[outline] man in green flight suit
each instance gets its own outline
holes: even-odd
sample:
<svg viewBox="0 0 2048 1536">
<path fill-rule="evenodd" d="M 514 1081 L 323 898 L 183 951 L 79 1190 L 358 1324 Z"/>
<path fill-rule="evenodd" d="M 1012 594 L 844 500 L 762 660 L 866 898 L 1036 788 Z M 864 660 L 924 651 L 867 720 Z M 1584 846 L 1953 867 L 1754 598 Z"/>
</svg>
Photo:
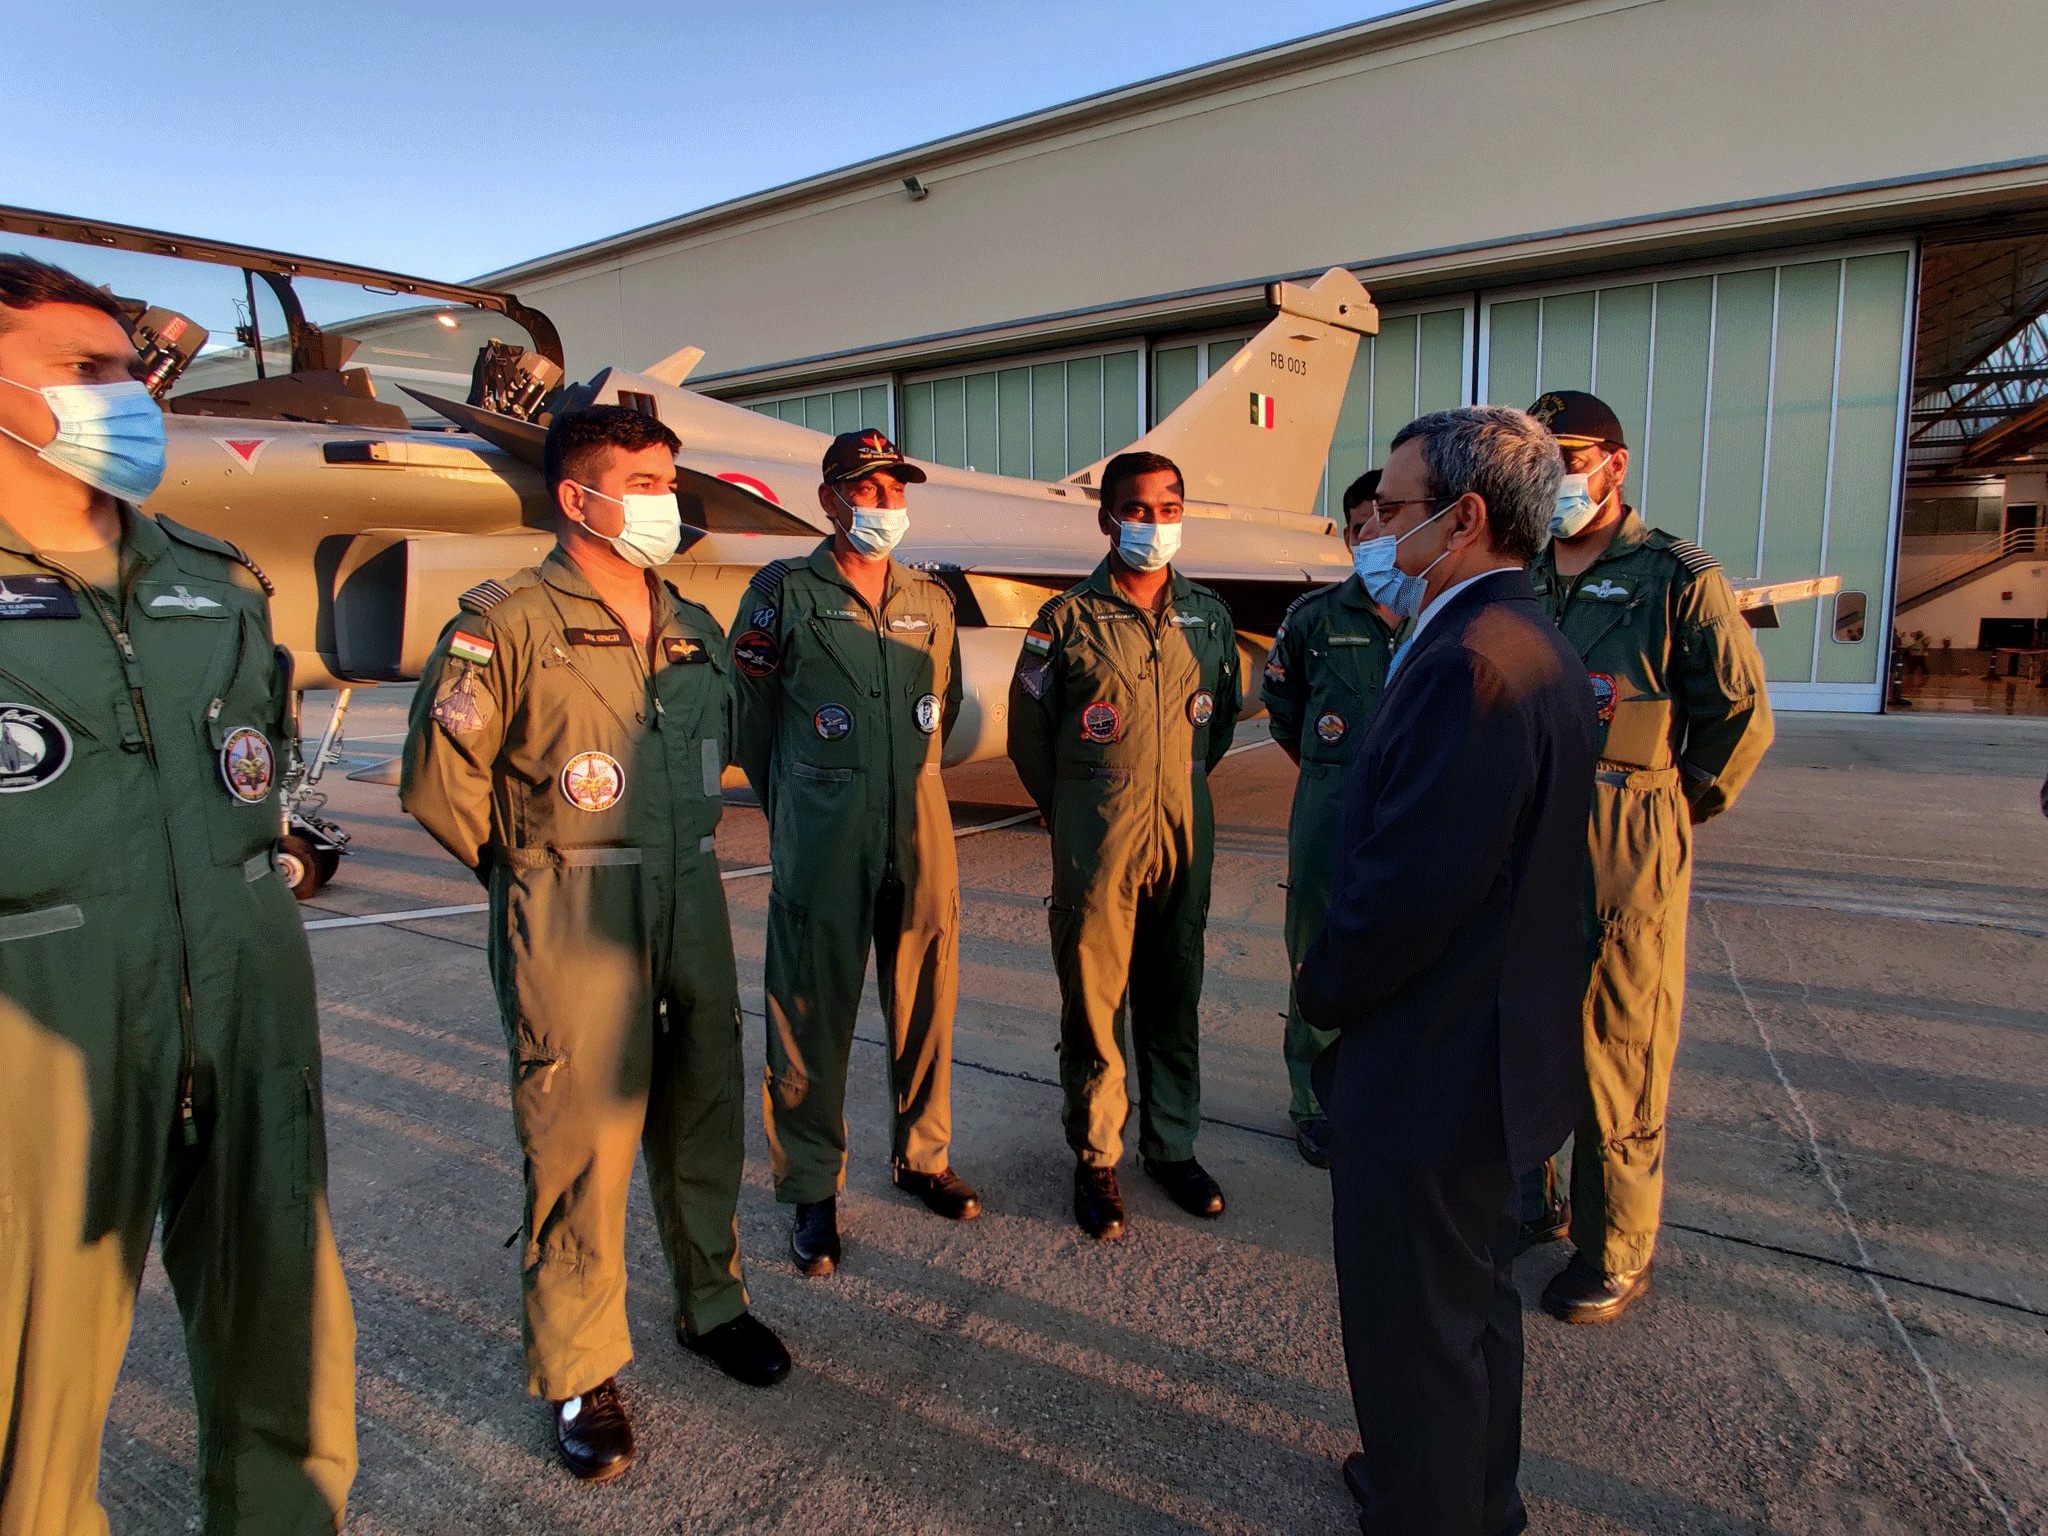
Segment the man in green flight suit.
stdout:
<svg viewBox="0 0 2048 1536">
<path fill-rule="evenodd" d="M 1299 768 L 1289 823 L 1289 854 L 1285 933 L 1291 975 L 1321 930 L 1331 897 L 1345 772 L 1377 709 L 1395 633 L 1355 574 L 1339 584 L 1305 593 L 1288 609 L 1268 654 L 1261 689 L 1273 739 Z M 1299 1154 L 1313 1167 L 1328 1168 L 1330 1129 L 1309 1079 L 1314 1060 L 1338 1038 L 1303 1021 L 1290 989 L 1283 1048 L 1291 1086 L 1290 1112 Z M 1379 470 L 1360 476 L 1344 493 L 1345 539 L 1351 545 L 1375 515 Z"/>
<path fill-rule="evenodd" d="M 636 1448 L 614 1378 L 633 1356 L 626 1311 L 625 1217 L 636 1147 L 645 1151 L 656 1224 L 670 1273 L 679 1340 L 740 1382 L 767 1387 L 786 1376 L 790 1358 L 775 1335 L 747 1311 L 735 1215 L 744 1157 L 740 1009 L 725 899 L 714 847 L 729 729 L 723 634 L 713 617 L 654 576 L 680 542 L 672 432 L 656 420 L 620 406 L 601 406 L 557 415 L 546 437 L 543 471 L 558 514 L 558 545 L 541 565 L 471 589 L 435 647 L 415 696 L 402 765 L 400 803 L 489 889 L 489 966 L 508 1042 L 514 1121 L 524 1159 L 523 1331 L 530 1392 L 551 1402 L 560 1459 L 580 1479 L 602 1482 L 627 1470 Z"/>
<path fill-rule="evenodd" d="M 950 813 L 940 772 L 944 737 L 959 714 L 962 686 L 952 596 L 943 584 L 889 557 L 909 525 L 906 486 L 926 479 L 880 431 L 838 435 L 824 454 L 818 500 L 834 531 L 804 562 L 775 561 L 753 577 L 734 624 L 735 752 L 769 819 L 772 870 L 765 966 L 767 1057 L 763 1106 L 777 1200 L 795 1206 L 790 1249 L 800 1271 L 814 1277 L 830 1273 L 842 1258 L 836 1203 L 846 1169 L 845 1087 L 858 1006 L 871 946 L 890 1048 L 893 1182 L 941 1216 L 962 1221 L 980 1215 L 980 1198 L 949 1163 L 951 1042 L 958 985 L 958 881 Z"/>
<path fill-rule="evenodd" d="M 1053 859 L 1049 920 L 1052 952 L 1061 988 L 1060 1055 L 1066 1137 L 1077 1158 L 1074 1210 L 1078 1225 L 1100 1241 L 1121 1236 L 1126 1216 L 1116 1172 L 1129 1105 L 1119 1026 L 1128 1000 L 1129 1037 L 1140 1086 L 1140 1156 L 1147 1171 L 1186 1212 L 1212 1218 L 1224 1210 L 1223 1191 L 1193 1156 L 1200 1118 L 1199 1016 L 1215 831 L 1208 778 L 1229 749 L 1241 701 L 1237 642 L 1231 615 L 1219 596 L 1174 570 L 1184 508 L 1182 475 L 1170 459 L 1146 452 L 1117 455 L 1103 470 L 1099 522 L 1111 549 L 1089 578 L 1044 605 L 1028 633 L 1009 689 L 1009 756 L 1051 831 Z"/>
<path fill-rule="evenodd" d="M 1589 393 L 1557 390 L 1530 407 L 1558 441 L 1567 469 L 1549 544 L 1529 569 L 1533 587 L 1591 673 L 1602 733 L 1589 834 L 1594 968 L 1585 1007 L 1584 1049 L 1588 1092 L 1573 1142 L 1568 1215 L 1574 1256 L 1543 1292 L 1544 1307 L 1568 1323 L 1602 1323 L 1616 1319 L 1649 1285 L 1663 1184 L 1666 1106 L 1683 1005 L 1692 826 L 1730 808 L 1773 738 L 1763 661 L 1717 562 L 1694 544 L 1645 524 L 1621 499 L 1629 462 L 1622 424 L 1609 406 Z M 1556 1164 L 1535 1171 L 1523 1195 L 1526 1216 L 1547 1178 L 1553 1190 L 1561 1182 Z M 1538 1215 L 1530 1237 L 1540 1240 L 1560 1219 Z"/>
<path fill-rule="evenodd" d="M 101 1440 L 153 1228 L 182 1318 L 197 1407 L 200 1505 L 208 1534 L 338 1531 L 355 1467 L 353 1316 L 329 1221 L 315 980 L 297 906 L 274 865 L 280 755 L 295 749 L 293 692 L 271 636 L 266 580 L 234 546 L 138 511 L 165 471 L 162 412 L 140 382 L 126 318 L 112 295 L 27 257 L 0 257 L 0 1055 L 8 1063 L 0 1089 L 0 1532 L 8 1536 L 104 1536 L 109 1524 L 97 1498 Z"/>
</svg>

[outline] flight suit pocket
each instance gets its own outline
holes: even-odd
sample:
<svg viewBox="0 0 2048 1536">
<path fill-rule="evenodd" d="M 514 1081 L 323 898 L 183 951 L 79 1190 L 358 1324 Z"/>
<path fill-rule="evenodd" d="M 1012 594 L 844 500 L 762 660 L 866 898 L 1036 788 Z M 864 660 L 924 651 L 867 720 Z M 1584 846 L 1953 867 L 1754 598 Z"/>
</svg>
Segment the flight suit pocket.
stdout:
<svg viewBox="0 0 2048 1536">
<path fill-rule="evenodd" d="M 327 1185 L 328 1170 L 324 1128 L 324 1091 L 319 1066 L 310 1062 L 277 1066 L 271 1074 L 270 1091 L 282 1112 L 279 1117 L 287 1145 L 274 1149 L 282 1165 L 290 1170 L 288 1202 L 296 1228 L 295 1238 L 306 1252 L 312 1252 L 318 1233 L 317 1211 L 320 1197 Z"/>
</svg>

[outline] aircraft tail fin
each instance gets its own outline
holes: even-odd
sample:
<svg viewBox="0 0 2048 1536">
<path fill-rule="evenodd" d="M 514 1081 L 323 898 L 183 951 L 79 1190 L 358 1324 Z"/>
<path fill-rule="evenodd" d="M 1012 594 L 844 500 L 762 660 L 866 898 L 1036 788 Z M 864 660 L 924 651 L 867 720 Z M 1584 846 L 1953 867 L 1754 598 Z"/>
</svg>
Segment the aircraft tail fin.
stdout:
<svg viewBox="0 0 2048 1536">
<path fill-rule="evenodd" d="M 1376 335 L 1379 315 L 1363 285 L 1346 269 L 1333 267 L 1309 286 L 1283 282 L 1270 285 L 1269 300 L 1280 313 L 1172 413 L 1125 451 L 1152 451 L 1168 456 L 1181 466 L 1189 499 L 1304 513 L 1312 512 L 1361 335 Z M 1098 486 L 1106 458 L 1070 477 L 1073 483 Z"/>
</svg>

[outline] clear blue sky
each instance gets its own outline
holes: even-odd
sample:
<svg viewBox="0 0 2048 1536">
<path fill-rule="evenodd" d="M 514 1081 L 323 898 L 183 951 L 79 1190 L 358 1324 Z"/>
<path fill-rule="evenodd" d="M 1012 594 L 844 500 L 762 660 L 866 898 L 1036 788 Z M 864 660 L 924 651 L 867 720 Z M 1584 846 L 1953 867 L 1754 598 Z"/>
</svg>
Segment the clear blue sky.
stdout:
<svg viewBox="0 0 2048 1536">
<path fill-rule="evenodd" d="M 1400 8 L 1395 0 L 878 0 L 859 6 L 784 0 L 486 4 L 478 0 L 44 0 L 11 8 L 0 61 L 0 201 L 456 279 L 1015 114 Z"/>
</svg>

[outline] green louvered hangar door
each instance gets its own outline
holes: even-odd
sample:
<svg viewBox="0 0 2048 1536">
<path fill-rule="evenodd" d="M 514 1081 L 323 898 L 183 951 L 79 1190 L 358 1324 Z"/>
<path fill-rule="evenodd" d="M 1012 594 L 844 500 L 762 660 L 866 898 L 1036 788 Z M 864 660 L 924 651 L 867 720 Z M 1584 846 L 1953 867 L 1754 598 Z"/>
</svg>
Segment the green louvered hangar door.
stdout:
<svg viewBox="0 0 2048 1536">
<path fill-rule="evenodd" d="M 1480 398 L 1524 407 L 1549 388 L 1592 390 L 1617 410 L 1633 448 L 1626 495 L 1649 522 L 1703 544 L 1738 582 L 1839 574 L 1845 596 L 1867 594 L 1873 622 L 1834 628 L 1835 598 L 1781 607 L 1781 628 L 1757 631 L 1778 708 L 1876 711 L 1882 707 L 1881 666 L 1889 620 L 1912 252 L 1895 248 L 1760 265 L 1751 263 L 1598 286 L 1489 296 L 1481 303 Z"/>
</svg>

